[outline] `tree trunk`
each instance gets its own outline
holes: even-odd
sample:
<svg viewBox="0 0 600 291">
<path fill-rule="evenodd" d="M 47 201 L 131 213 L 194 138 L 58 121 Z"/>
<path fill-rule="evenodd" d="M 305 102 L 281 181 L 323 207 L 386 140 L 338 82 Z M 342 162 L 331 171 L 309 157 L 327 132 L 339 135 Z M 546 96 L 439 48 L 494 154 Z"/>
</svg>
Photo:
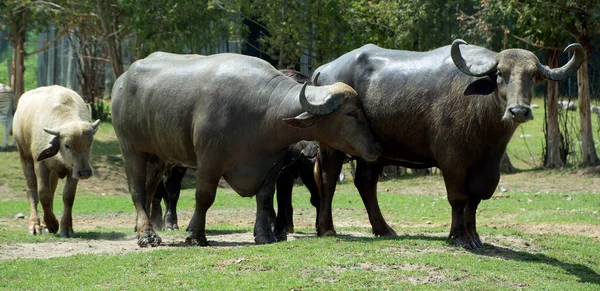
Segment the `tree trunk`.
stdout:
<svg viewBox="0 0 600 291">
<path fill-rule="evenodd" d="M 548 80 L 547 82 L 545 99 L 546 103 L 546 113 L 547 117 L 546 121 L 546 148 L 544 160 L 545 162 L 544 167 L 549 168 L 560 168 L 564 167 L 564 162 L 561 157 L 560 152 L 560 135 L 558 119 L 558 82 Z M 555 68 L 558 64 L 558 51 L 554 50 L 549 50 L 547 57 L 547 63 L 550 68 Z"/>
<path fill-rule="evenodd" d="M 509 157 L 506 152 L 505 152 L 501 160 L 500 168 L 500 172 L 504 174 L 511 174 L 516 173 L 517 170 L 516 169 L 512 164 Z"/>
<path fill-rule="evenodd" d="M 590 101 L 589 76 L 588 71 L 588 57 L 591 53 L 592 47 L 589 36 L 587 16 L 582 14 L 579 19 L 580 26 L 578 38 L 579 43 L 583 46 L 585 52 L 584 55 L 584 61 L 577 73 L 578 87 L 578 95 L 580 119 L 580 136 L 582 144 L 582 166 L 593 166 L 598 164 L 598 157 L 596 153 L 591 122 Z"/>
<path fill-rule="evenodd" d="M 114 14 L 111 6 L 113 1 L 101 0 L 97 0 L 97 6 L 100 20 L 105 40 L 113 74 L 115 81 L 123 72 L 123 66 L 120 52 L 118 36 L 118 27 L 117 18 Z"/>
<path fill-rule="evenodd" d="M 579 101 L 580 125 L 580 136 L 582 144 L 582 166 L 593 166 L 598 164 L 598 159 L 595 148 L 591 120 L 589 87 L 588 68 L 587 61 L 588 57 L 586 53 L 583 63 L 577 73 Z"/>
<path fill-rule="evenodd" d="M 25 40 L 25 32 L 18 30 L 13 34 L 13 58 L 11 78 L 11 85 L 13 89 L 15 98 L 15 104 L 17 104 L 21 96 L 25 91 L 24 86 L 24 74 L 25 68 L 24 64 L 25 52 L 24 44 Z"/>
</svg>

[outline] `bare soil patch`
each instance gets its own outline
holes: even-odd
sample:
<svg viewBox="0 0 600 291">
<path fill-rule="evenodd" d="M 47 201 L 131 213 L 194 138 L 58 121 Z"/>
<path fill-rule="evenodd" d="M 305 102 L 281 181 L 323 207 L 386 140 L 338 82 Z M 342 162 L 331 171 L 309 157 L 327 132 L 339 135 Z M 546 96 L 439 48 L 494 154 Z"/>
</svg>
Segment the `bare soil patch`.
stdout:
<svg viewBox="0 0 600 291">
<path fill-rule="evenodd" d="M 24 258 L 34 258 L 41 259 L 76 255 L 97 254 L 117 254 L 136 253 L 168 249 L 175 249 L 183 247 L 198 247 L 196 246 L 189 246 L 184 243 L 185 239 L 185 234 L 174 234 L 158 233 L 163 240 L 161 245 L 157 247 L 140 248 L 137 244 L 137 240 L 135 234 L 128 235 L 123 237 L 110 239 L 82 239 L 76 238 L 58 242 L 44 243 L 21 243 L 6 245 L 0 245 L 0 260 Z M 221 248 L 226 248 L 247 246 L 251 246 L 255 245 L 252 232 L 213 234 L 209 232 L 207 236 L 210 247 Z M 302 234 L 288 234 L 288 241 L 302 238 L 314 236 L 313 234 Z"/>
<path fill-rule="evenodd" d="M 163 240 L 161 246 L 153 248 L 141 248 L 137 246 L 137 241 L 133 228 L 135 217 L 133 213 L 116 214 L 96 216 L 74 217 L 75 232 L 82 238 L 66 239 L 58 242 L 36 243 L 20 243 L 0 246 L 0 260 L 23 258 L 47 258 L 85 254 L 123 254 L 184 247 L 190 247 L 184 243 L 186 235 L 184 231 L 174 232 L 158 232 Z M 249 246 L 255 245 L 252 231 L 212 231 L 209 225 L 224 223 L 252 229 L 255 212 L 251 209 L 217 209 L 209 211 L 207 237 L 212 247 L 221 248 Z M 592 225 L 511 224 L 485 225 L 491 227 L 513 228 L 524 232 L 536 234 L 563 234 L 582 235 L 600 239 L 600 230 L 598 226 Z M 482 233 L 482 240 L 492 248 L 483 251 L 495 256 L 499 252 L 508 252 L 512 255 L 518 251 L 538 252 L 534 240 L 502 235 L 488 236 Z M 443 238 L 447 236 L 447 232 L 433 233 L 414 232 L 409 228 L 447 227 L 448 223 L 412 223 L 400 225 L 392 225 L 401 237 L 417 236 Z M 341 238 L 364 237 L 368 238 L 372 236 L 368 219 L 342 219 L 341 214 L 335 223 L 338 228 L 347 226 L 364 227 L 366 231 L 337 231 Z M 296 212 L 294 224 L 298 228 L 313 229 L 315 220 L 314 211 L 301 209 Z M 433 283 L 443 279 L 438 270 L 426 270 L 428 275 L 423 277 L 415 277 L 413 283 Z M 27 220 L 3 220 L 0 224 L 7 225 L 12 229 L 20 229 L 27 232 Z M 288 241 L 317 236 L 311 231 L 306 233 L 288 234 Z M 182 211 L 180 215 L 180 228 L 184 230 L 191 216 L 191 211 Z M 104 228 L 127 228 L 131 227 L 131 234 L 99 232 Z M 443 243 L 438 249 L 428 249 L 423 252 L 451 252 L 453 248 Z M 395 249 L 386 251 L 408 253 L 408 249 Z M 375 270 L 377 266 L 364 266 Z"/>
</svg>

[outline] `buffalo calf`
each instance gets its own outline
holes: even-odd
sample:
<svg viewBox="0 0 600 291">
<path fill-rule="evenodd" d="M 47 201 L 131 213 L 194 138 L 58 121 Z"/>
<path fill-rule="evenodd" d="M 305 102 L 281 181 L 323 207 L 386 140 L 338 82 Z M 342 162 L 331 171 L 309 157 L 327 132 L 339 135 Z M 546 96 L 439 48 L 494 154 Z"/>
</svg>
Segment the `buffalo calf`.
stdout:
<svg viewBox="0 0 600 291">
<path fill-rule="evenodd" d="M 29 91 L 22 95 L 14 116 L 13 132 L 26 181 L 27 195 L 30 204 L 29 233 L 33 235 L 41 234 L 42 226 L 37 211 L 38 200 L 43 205 L 45 230 L 55 234 L 59 229 L 59 224 L 53 212 L 53 199 L 58 180 L 66 177 L 66 182 L 63 193 L 64 211 L 60 224 L 60 237 L 73 237 L 72 214 L 72 208 L 79 179 L 87 179 L 92 176 L 93 172 L 90 166 L 91 150 L 94 134 L 98 128 L 100 120 L 91 123 L 89 110 L 82 98 L 75 91 L 59 86 L 48 86 Z"/>
</svg>

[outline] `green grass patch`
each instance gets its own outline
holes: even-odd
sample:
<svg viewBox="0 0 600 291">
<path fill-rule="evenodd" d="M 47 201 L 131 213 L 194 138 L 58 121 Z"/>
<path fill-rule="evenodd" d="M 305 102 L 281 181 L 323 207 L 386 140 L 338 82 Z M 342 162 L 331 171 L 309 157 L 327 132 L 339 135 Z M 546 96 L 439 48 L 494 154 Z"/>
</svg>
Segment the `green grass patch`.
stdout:
<svg viewBox="0 0 600 291">
<path fill-rule="evenodd" d="M 256 208 L 255 199 L 241 197 L 229 189 L 219 188 L 215 202 L 207 215 L 207 237 L 212 247 L 189 247 L 184 244 L 186 226 L 195 204 L 193 189 L 183 189 L 178 207 L 182 229 L 174 232 L 160 232 L 164 245 L 149 251 L 138 250 L 134 235 L 135 211 L 127 191 L 118 189 L 124 178 L 118 143 L 110 123 L 104 122 L 95 137 L 93 162 L 101 177 L 81 182 L 73 210 L 76 238 L 65 239 L 53 234 L 31 236 L 27 234 L 27 220 L 13 220 L 16 213 L 29 214 L 29 206 L 25 196 L 23 176 L 16 151 L 0 152 L 0 259 L 0 289 L 38 290 L 67 289 L 165 289 L 170 290 L 191 289 L 346 290 L 366 289 L 421 290 L 509 290 L 520 289 L 565 290 L 597 290 L 600 286 L 600 184 L 597 173 L 582 174 L 571 170 L 528 170 L 501 178 L 500 185 L 507 188 L 506 192 L 499 191 L 490 199 L 482 202 L 478 210 L 478 230 L 487 248 L 473 252 L 450 246 L 447 240 L 452 215 L 440 174 L 418 177 L 408 176 L 379 183 L 379 203 L 384 216 L 399 236 L 395 238 L 376 238 L 372 236 L 368 218 L 362 201 L 350 180 L 339 185 L 333 202 L 334 218 L 339 237 L 317 238 L 314 229 L 314 208 L 310 205 L 308 191 L 302 186 L 295 187 L 293 199 L 297 235 L 286 242 L 257 246 L 252 241 L 252 230 Z M 60 181 L 54 203 L 54 212 L 59 218 L 63 211 L 61 189 L 64 182 Z M 46 259 L 32 258 L 32 252 L 60 252 L 60 256 Z M 103 245 L 106 251 L 99 254 L 85 253 Z M 7 256 L 24 245 L 26 252 Z M 94 184 L 116 184 L 110 187 L 94 188 Z"/>
<path fill-rule="evenodd" d="M 446 245 L 443 238 L 429 232 L 416 231 L 395 239 L 345 236 L 334 238 L 307 238 L 273 245 L 224 248 L 181 247 L 173 249 L 118 255 L 79 255 L 42 260 L 36 259 L 21 259 L 4 261 L 0 266 L 0 272 L 3 276 L 0 287 L 11 289 L 194 289 L 220 290 L 225 289 L 323 289 L 327 290 L 384 289 L 448 290 L 465 289 L 488 290 L 537 289 L 566 290 L 596 290 L 600 281 L 598 277 L 600 254 L 595 241 L 588 239 L 575 241 L 570 237 L 547 235 L 522 235 L 521 239 L 535 242 L 543 251 L 491 246 L 481 251 L 471 252 Z M 33 265 L 44 272 L 36 272 L 35 279 L 30 276 Z M 583 254 L 576 245 L 587 247 Z M 511 235 L 498 232 L 498 236 Z"/>
</svg>

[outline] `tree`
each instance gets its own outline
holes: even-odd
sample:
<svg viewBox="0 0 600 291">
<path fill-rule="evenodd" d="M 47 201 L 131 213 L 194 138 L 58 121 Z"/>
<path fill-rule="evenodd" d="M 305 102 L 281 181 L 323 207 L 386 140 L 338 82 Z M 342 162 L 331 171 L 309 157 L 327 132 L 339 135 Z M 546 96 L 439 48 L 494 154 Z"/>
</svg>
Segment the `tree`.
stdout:
<svg viewBox="0 0 600 291">
<path fill-rule="evenodd" d="M 297 67 L 303 57 L 311 58 L 312 69 L 349 51 L 368 43 L 372 43 L 386 48 L 424 51 L 451 43 L 460 31 L 456 15 L 459 10 L 471 12 L 476 8 L 477 0 L 424 0 L 400 1 L 384 0 L 380 1 L 360 0 L 349 1 L 339 0 L 327 0 L 301 1 L 278 0 L 274 1 L 253 1 L 244 7 L 244 14 L 261 23 L 267 32 L 261 39 L 261 48 L 273 58 L 278 59 L 279 67 Z"/>
<path fill-rule="evenodd" d="M 10 82 L 15 94 L 15 100 L 17 104 L 20 97 L 24 92 L 24 73 L 25 69 L 24 60 L 26 56 L 38 53 L 46 49 L 68 31 L 67 27 L 60 31 L 56 39 L 52 40 L 41 48 L 33 52 L 25 52 L 25 45 L 27 32 L 47 26 L 52 20 L 55 15 L 63 11 L 62 6 L 51 2 L 43 1 L 21 0 L 5 0 L 0 3 L 0 30 L 7 32 L 8 38 L 12 45 L 13 52 L 11 74 L 11 78 Z"/>
<path fill-rule="evenodd" d="M 592 52 L 590 33 L 598 30 L 600 14 L 600 6 L 597 1 L 571 0 L 538 0 L 532 1 L 504 0 L 500 1 L 482 0 L 480 10 L 475 14 L 464 18 L 474 32 L 489 42 L 497 42 L 499 35 L 505 45 L 508 36 L 512 37 L 510 41 L 517 41 L 540 48 L 548 49 L 551 55 L 574 40 L 580 43 L 586 51 L 586 59 L 577 73 L 580 120 L 580 137 L 582 144 L 583 166 L 595 165 L 599 162 L 595 151 L 592 133 L 590 111 L 589 80 L 587 65 L 587 58 Z M 554 104 L 557 100 L 558 89 L 555 84 L 548 81 L 547 107 L 549 111 L 547 117 L 547 148 L 545 160 L 545 165 L 549 167 L 561 167 L 565 162 L 559 160 L 561 155 L 556 153 L 561 152 L 557 118 L 557 108 Z M 553 61 L 556 59 L 547 59 Z"/>
<path fill-rule="evenodd" d="M 558 82 L 547 81 L 545 96 L 546 119 L 545 126 L 546 147 L 544 161 L 544 167 L 549 168 L 563 168 L 566 162 L 566 156 L 561 155 L 563 145 L 561 145 L 561 134 L 559 129 L 558 112 Z M 554 68 L 558 66 L 558 50 L 549 50 L 546 58 L 546 62 L 549 67 Z"/>
<path fill-rule="evenodd" d="M 110 60 L 114 79 L 115 80 L 124 72 L 121 54 L 121 40 L 119 34 L 119 14 L 120 10 L 115 0 L 96 0 L 96 5 L 98 17 L 100 21 L 104 39 Z"/>
<path fill-rule="evenodd" d="M 597 165 L 599 161 L 594 144 L 590 111 L 590 92 L 588 68 L 588 59 L 592 52 L 591 33 L 598 32 L 600 25 L 600 5 L 595 1 L 590 1 L 578 0 L 576 1 L 567 1 L 567 3 L 558 2 L 556 6 L 571 16 L 565 24 L 568 29 L 572 33 L 585 50 L 584 61 L 577 74 L 578 86 L 578 93 L 580 120 L 580 132 L 582 144 L 583 166 L 590 166 Z"/>
<path fill-rule="evenodd" d="M 142 58 L 155 51 L 161 51 L 177 53 L 205 54 L 223 52 L 222 47 L 230 37 L 241 34 L 240 24 L 235 22 L 236 15 L 227 10 L 216 7 L 218 1 L 209 0 L 189 1 L 165 0 L 118 0 L 118 7 L 121 19 L 118 32 L 123 37 L 130 37 L 135 39 L 134 52 L 135 58 Z M 233 9 L 239 9 L 237 2 L 232 0 L 234 5 Z"/>
</svg>

